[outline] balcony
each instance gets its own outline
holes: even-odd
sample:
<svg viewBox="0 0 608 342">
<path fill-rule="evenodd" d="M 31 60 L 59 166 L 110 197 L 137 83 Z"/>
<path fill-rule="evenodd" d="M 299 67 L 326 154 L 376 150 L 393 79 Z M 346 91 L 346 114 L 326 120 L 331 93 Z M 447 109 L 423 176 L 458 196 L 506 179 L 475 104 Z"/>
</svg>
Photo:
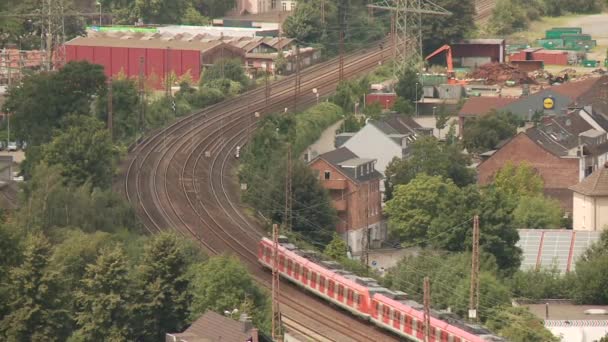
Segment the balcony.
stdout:
<svg viewBox="0 0 608 342">
<path fill-rule="evenodd" d="M 331 190 L 345 190 L 347 187 L 347 181 L 344 179 L 340 180 L 321 180 L 321 183 L 324 188 Z"/>
<path fill-rule="evenodd" d="M 344 200 L 334 200 L 332 201 L 332 205 L 338 212 L 347 210 L 347 201 L 343 199 Z"/>
</svg>

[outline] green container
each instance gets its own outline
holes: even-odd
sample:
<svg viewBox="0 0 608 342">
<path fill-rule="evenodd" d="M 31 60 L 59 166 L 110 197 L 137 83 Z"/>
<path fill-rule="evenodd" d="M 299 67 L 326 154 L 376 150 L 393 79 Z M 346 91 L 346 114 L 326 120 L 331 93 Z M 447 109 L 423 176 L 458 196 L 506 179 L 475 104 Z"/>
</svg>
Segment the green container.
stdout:
<svg viewBox="0 0 608 342">
<path fill-rule="evenodd" d="M 421 81 L 422 85 L 427 86 L 437 86 L 442 84 L 446 84 L 448 80 L 446 75 L 442 75 L 426 74 L 422 74 L 421 77 Z"/>
<path fill-rule="evenodd" d="M 564 41 L 561 39 L 540 39 L 536 41 L 537 45 L 549 50 L 556 49 L 560 49 L 564 47 Z"/>
<path fill-rule="evenodd" d="M 599 65 L 598 61 L 594 60 L 584 60 L 583 59 L 582 64 L 584 67 L 594 68 L 599 66 Z"/>
<path fill-rule="evenodd" d="M 592 39 L 591 35 L 587 34 L 565 34 L 561 36 L 564 41 L 573 41 L 586 40 L 590 40 Z"/>
<path fill-rule="evenodd" d="M 582 28 L 578 27 L 555 27 L 551 29 L 546 31 L 546 33 L 545 37 L 548 39 L 560 39 L 562 35 L 567 34 L 582 34 Z"/>
</svg>

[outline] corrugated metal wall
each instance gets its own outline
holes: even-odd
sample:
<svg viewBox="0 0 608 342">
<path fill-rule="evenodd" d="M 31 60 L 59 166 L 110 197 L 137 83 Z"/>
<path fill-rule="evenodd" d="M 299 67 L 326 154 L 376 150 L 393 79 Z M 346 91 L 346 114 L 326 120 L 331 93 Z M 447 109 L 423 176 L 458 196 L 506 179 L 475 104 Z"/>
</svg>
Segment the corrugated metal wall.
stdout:
<svg viewBox="0 0 608 342">
<path fill-rule="evenodd" d="M 103 65 L 106 76 L 113 76 L 121 73 L 129 77 L 138 77 L 140 58 L 144 57 L 145 74 L 150 86 L 157 88 L 163 88 L 164 82 L 165 69 L 169 63 L 168 69 L 179 77 L 189 73 L 191 78 L 196 81 L 200 78 L 201 66 L 200 51 L 187 50 L 140 48 L 101 47 L 66 45 L 66 57 L 68 62 L 71 61 L 86 60 L 92 63 Z"/>
</svg>

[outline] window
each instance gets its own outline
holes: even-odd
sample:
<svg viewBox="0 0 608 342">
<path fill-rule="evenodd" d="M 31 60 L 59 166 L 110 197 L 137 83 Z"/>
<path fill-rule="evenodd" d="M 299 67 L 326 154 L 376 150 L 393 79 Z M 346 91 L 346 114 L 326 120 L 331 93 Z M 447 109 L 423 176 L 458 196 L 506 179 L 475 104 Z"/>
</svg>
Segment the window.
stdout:
<svg viewBox="0 0 608 342">
<path fill-rule="evenodd" d="M 325 171 L 324 174 L 324 178 L 325 180 L 329 180 L 331 177 L 331 172 L 329 171 Z"/>
<path fill-rule="evenodd" d="M 283 11 L 287 11 L 287 4 L 288 3 L 284 2 L 282 4 L 282 9 Z"/>
<path fill-rule="evenodd" d="M 308 279 L 308 270 L 307 268 L 303 268 L 303 278 L 306 282 Z"/>
<path fill-rule="evenodd" d="M 289 272 L 291 272 L 292 268 L 292 261 L 290 260 L 288 260 L 287 267 Z"/>
<path fill-rule="evenodd" d="M 271 8 L 273 9 L 277 8 L 277 0 L 272 0 L 271 3 Z"/>
<path fill-rule="evenodd" d="M 299 275 L 300 270 L 300 266 L 299 264 L 295 264 L 295 275 Z"/>
<path fill-rule="evenodd" d="M 279 258 L 279 265 L 281 268 L 284 267 L 285 263 L 285 259 L 284 256 L 280 255 Z"/>
<path fill-rule="evenodd" d="M 312 284 L 316 283 L 317 279 L 317 277 L 316 273 L 312 272 L 311 273 L 311 283 L 314 283 Z"/>
<path fill-rule="evenodd" d="M 400 323 L 401 317 L 401 316 L 400 312 L 396 311 L 394 311 L 393 316 L 393 320 L 396 322 Z"/>
<path fill-rule="evenodd" d="M 356 294 L 355 292 L 356 300 L 357 305 L 361 305 L 361 294 L 360 296 L 357 292 Z"/>
<path fill-rule="evenodd" d="M 383 315 L 384 319 L 389 319 L 390 309 L 388 306 L 384 306 L 383 309 Z"/>
</svg>

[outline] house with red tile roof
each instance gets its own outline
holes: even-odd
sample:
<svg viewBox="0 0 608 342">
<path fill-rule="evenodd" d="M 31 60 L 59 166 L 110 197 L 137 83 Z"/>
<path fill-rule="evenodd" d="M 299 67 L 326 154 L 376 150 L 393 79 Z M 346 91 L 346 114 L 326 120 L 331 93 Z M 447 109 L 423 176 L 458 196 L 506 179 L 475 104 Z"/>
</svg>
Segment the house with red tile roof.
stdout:
<svg viewBox="0 0 608 342">
<path fill-rule="evenodd" d="M 260 342 L 271 341 L 259 333 L 249 320 L 243 318 L 237 321 L 231 318 L 212 311 L 208 311 L 195 321 L 182 333 L 167 333 L 165 336 L 165 342 L 197 342 L 201 341 L 210 342 L 225 342 L 229 341 L 250 342 Z"/>
</svg>

